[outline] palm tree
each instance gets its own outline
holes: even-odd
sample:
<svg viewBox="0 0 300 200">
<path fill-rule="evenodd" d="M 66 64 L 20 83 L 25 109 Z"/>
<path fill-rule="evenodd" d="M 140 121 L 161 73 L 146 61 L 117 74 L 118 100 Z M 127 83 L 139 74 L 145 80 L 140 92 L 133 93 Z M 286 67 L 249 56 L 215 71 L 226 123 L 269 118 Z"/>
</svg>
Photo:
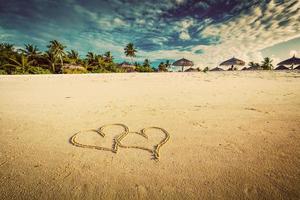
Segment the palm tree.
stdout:
<svg viewBox="0 0 300 200">
<path fill-rule="evenodd" d="M 272 60 L 268 57 L 264 58 L 264 61 L 262 63 L 262 68 L 265 70 L 272 70 L 273 68 L 273 63 L 272 65 L 273 60 Z"/>
<path fill-rule="evenodd" d="M 158 67 L 158 71 L 162 72 L 166 72 L 167 70 L 167 65 L 163 63 L 165 62 L 161 62 Z"/>
<path fill-rule="evenodd" d="M 78 64 L 80 61 L 79 53 L 77 51 L 73 50 L 69 51 L 71 52 L 66 52 L 68 53 L 68 57 L 71 61 L 72 62 L 76 64 Z"/>
<path fill-rule="evenodd" d="M 8 51 L 12 51 L 10 52 L 14 51 L 14 45 L 13 44 L 5 43 L 1 43 L 0 45 L 0 49 L 3 50 Z"/>
<path fill-rule="evenodd" d="M 35 66 L 36 65 L 38 64 L 37 58 L 38 59 L 41 55 L 41 53 L 37 47 L 37 46 L 30 44 L 25 44 L 25 50 L 21 49 L 21 52 L 25 54 L 28 58 L 29 59 L 35 61 L 33 62 Z"/>
<path fill-rule="evenodd" d="M 92 52 L 88 52 L 86 56 L 87 60 L 89 64 L 93 64 L 94 63 L 96 59 L 96 55 Z"/>
<path fill-rule="evenodd" d="M 146 68 L 150 67 L 150 63 L 149 59 L 145 59 L 144 64 L 143 62 L 143 67 L 148 67 Z"/>
<path fill-rule="evenodd" d="M 10 62 L 9 58 L 12 58 L 17 59 L 18 53 L 16 52 L 13 44 L 5 43 L 0 43 L 0 66 L 3 66 L 5 64 L 9 64 Z M 8 71 L 9 73 L 11 72 L 9 71 Z"/>
<path fill-rule="evenodd" d="M 93 70 L 93 66 L 90 65 L 88 61 L 89 60 L 83 60 L 81 64 L 83 68 L 84 67 L 87 71 L 92 71 Z"/>
<path fill-rule="evenodd" d="M 110 51 L 106 52 L 104 55 L 105 61 L 110 63 L 111 62 L 113 61 L 113 56 L 112 56 Z"/>
<path fill-rule="evenodd" d="M 19 61 L 17 59 L 9 58 L 10 61 L 12 61 L 12 63 L 6 64 L 5 63 L 4 67 L 8 66 L 6 67 L 12 67 L 16 69 L 16 71 L 21 71 L 21 73 L 24 73 L 28 71 L 30 67 L 32 67 L 33 62 L 34 62 L 33 60 L 29 61 L 27 57 L 23 54 L 22 53 L 21 58 Z"/>
<path fill-rule="evenodd" d="M 64 49 L 67 47 L 65 46 L 61 43 L 56 40 L 52 40 L 51 42 L 50 40 L 50 45 L 46 46 L 49 48 L 49 52 L 50 52 L 56 57 L 60 60 L 61 64 L 62 67 L 63 65 L 63 58 L 65 57 L 66 53 L 65 54 Z"/>
<path fill-rule="evenodd" d="M 170 68 L 171 65 L 169 60 L 167 60 L 165 64 L 165 65 L 167 69 Z"/>
<path fill-rule="evenodd" d="M 130 57 L 131 59 L 132 64 L 133 62 L 133 57 L 136 57 L 136 54 L 137 50 L 135 48 L 133 43 L 129 43 L 124 49 L 124 54 L 125 52 L 126 57 Z"/>
<path fill-rule="evenodd" d="M 248 64 L 251 70 L 256 70 L 261 69 L 261 67 L 259 63 L 250 62 L 249 64 Z"/>
<path fill-rule="evenodd" d="M 37 46 L 30 44 L 25 44 L 25 50 L 22 50 L 22 51 L 26 56 L 30 58 L 34 58 L 40 55 L 42 53 L 40 53 L 38 48 L 37 47 Z"/>
<path fill-rule="evenodd" d="M 50 71 L 51 69 L 52 73 L 56 73 L 56 67 L 57 59 L 53 53 L 49 51 L 46 51 L 45 55 L 44 55 L 47 61 L 50 66 Z"/>
</svg>

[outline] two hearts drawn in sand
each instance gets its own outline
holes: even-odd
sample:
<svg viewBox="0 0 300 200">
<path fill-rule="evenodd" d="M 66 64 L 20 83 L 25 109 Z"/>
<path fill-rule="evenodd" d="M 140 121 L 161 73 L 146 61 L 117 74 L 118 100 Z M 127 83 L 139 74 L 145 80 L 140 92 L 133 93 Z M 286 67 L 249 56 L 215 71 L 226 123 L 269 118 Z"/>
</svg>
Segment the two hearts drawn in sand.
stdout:
<svg viewBox="0 0 300 200">
<path fill-rule="evenodd" d="M 110 151 L 114 153 L 117 153 L 118 149 L 118 147 L 125 148 L 132 148 L 144 150 L 150 152 L 153 156 L 155 160 L 159 160 L 159 151 L 162 146 L 169 140 L 170 136 L 170 135 L 165 129 L 158 127 L 151 127 L 145 128 L 138 132 L 133 132 L 128 130 L 130 129 L 125 125 L 120 123 L 116 123 L 114 124 L 110 124 L 104 125 L 99 128 L 95 130 L 88 130 L 94 132 L 98 134 L 102 137 L 105 137 L 104 129 L 107 127 L 112 126 L 118 126 L 123 128 L 124 129 L 122 133 L 116 136 L 113 140 L 112 148 L 109 148 L 105 147 L 86 144 L 83 144 L 77 141 L 76 138 L 79 134 L 84 132 L 86 131 L 81 131 L 73 135 L 70 139 L 70 143 L 75 146 L 84 148 L 88 148 L 107 151 Z M 148 139 L 148 137 L 146 133 L 149 129 L 153 129 L 161 131 L 165 136 L 159 143 L 153 146 L 153 150 L 145 147 L 139 146 L 128 146 L 121 143 L 122 140 L 129 134 L 136 134 Z"/>
</svg>

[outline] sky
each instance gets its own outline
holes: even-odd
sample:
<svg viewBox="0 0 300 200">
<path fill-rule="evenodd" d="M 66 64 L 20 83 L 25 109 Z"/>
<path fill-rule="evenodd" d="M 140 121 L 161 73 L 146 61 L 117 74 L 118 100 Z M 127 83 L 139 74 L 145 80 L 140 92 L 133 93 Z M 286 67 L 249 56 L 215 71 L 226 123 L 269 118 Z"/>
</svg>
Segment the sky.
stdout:
<svg viewBox="0 0 300 200">
<path fill-rule="evenodd" d="M 247 61 L 261 62 L 264 57 L 272 57 L 274 64 L 295 54 L 300 56 L 300 0 L 168 0 L 52 0 L 0 0 L 0 42 L 9 42 L 20 48 L 29 43 L 37 45 L 41 50 L 45 50 L 50 40 L 58 40 L 67 46 L 67 50 L 76 49 L 83 58 L 89 50 L 100 55 L 110 50 L 118 63 L 129 59 L 124 56 L 124 47 L 130 42 L 134 43 L 138 51 L 135 60 L 140 62 L 148 58 L 155 67 L 159 62 L 167 60 L 174 61 L 183 57 L 193 61 L 196 67 L 203 68 L 207 66 L 211 68 L 217 66 L 223 61 L 235 57 Z"/>
</svg>

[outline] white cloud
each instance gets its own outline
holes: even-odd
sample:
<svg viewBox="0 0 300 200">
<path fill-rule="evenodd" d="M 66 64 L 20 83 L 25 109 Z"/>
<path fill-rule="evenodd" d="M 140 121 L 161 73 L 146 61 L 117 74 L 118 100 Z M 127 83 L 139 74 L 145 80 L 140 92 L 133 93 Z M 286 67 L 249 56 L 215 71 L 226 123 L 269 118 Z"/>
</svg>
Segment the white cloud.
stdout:
<svg viewBox="0 0 300 200">
<path fill-rule="evenodd" d="M 219 53 L 215 58 L 216 63 L 234 55 L 238 56 L 247 61 L 253 60 L 258 62 L 262 57 L 260 51 L 265 48 L 272 46 L 276 44 L 296 38 L 300 36 L 300 21 L 298 20 L 300 17 L 300 11 L 295 9 L 300 7 L 300 1 L 293 1 L 296 4 L 291 4 L 292 0 L 281 5 L 277 5 L 274 0 L 273 0 L 264 8 L 256 7 L 251 13 L 245 16 L 243 13 L 234 20 L 224 24 L 211 26 L 207 27 L 202 33 L 205 36 L 220 36 L 221 44 L 217 45 L 214 47 L 208 47 L 206 51 L 206 59 L 208 55 L 216 51 Z M 287 22 L 286 25 L 278 25 L 281 23 Z M 275 57 L 274 60 L 278 60 Z"/>
<path fill-rule="evenodd" d="M 282 42 L 296 38 L 300 36 L 300 12 L 298 8 L 300 7 L 300 1 L 296 0 L 287 2 L 280 4 L 276 4 L 275 0 L 273 0 L 265 7 L 255 7 L 249 14 L 242 13 L 229 21 L 218 24 L 206 26 L 201 33 L 201 37 L 220 37 L 220 44 L 212 45 L 199 45 L 192 48 L 193 52 L 200 49 L 204 51 L 204 54 L 198 55 L 194 53 L 178 52 L 171 52 L 177 56 L 181 55 L 194 60 L 198 65 L 214 67 L 218 65 L 221 62 L 234 56 L 243 59 L 247 62 L 251 61 L 260 62 L 263 57 L 261 51 L 266 48 Z M 184 22 L 182 27 L 188 27 L 193 24 Z M 189 38 L 182 30 L 181 38 Z M 279 59 L 274 57 L 273 56 L 274 64 Z M 167 56 L 170 51 L 166 51 Z"/>
<path fill-rule="evenodd" d="M 175 0 L 175 3 L 178 5 L 185 3 L 185 0 Z"/>
<path fill-rule="evenodd" d="M 118 18 L 114 18 L 113 21 L 114 25 L 121 26 L 127 25 L 126 24 L 122 19 Z"/>
<path fill-rule="evenodd" d="M 193 26 L 194 24 L 194 19 L 190 18 L 188 18 L 183 20 L 176 23 L 176 24 L 174 28 L 174 30 L 179 30 L 179 38 L 182 40 L 190 40 L 191 38 L 189 34 L 189 28 Z"/>
<path fill-rule="evenodd" d="M 188 32 L 187 31 L 183 31 L 179 34 L 179 38 L 183 40 L 190 40 L 191 38 Z"/>
</svg>

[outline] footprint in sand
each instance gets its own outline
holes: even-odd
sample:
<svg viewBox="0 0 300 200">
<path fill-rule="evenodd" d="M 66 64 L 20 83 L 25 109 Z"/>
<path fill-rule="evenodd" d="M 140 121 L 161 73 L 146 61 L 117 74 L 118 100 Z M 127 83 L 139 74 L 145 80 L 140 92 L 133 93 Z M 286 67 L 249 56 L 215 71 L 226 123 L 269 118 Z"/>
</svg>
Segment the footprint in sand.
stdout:
<svg viewBox="0 0 300 200">
<path fill-rule="evenodd" d="M 209 127 L 205 126 L 205 121 L 191 121 L 193 122 L 189 122 L 194 126 L 203 128 L 207 128 Z"/>
</svg>

